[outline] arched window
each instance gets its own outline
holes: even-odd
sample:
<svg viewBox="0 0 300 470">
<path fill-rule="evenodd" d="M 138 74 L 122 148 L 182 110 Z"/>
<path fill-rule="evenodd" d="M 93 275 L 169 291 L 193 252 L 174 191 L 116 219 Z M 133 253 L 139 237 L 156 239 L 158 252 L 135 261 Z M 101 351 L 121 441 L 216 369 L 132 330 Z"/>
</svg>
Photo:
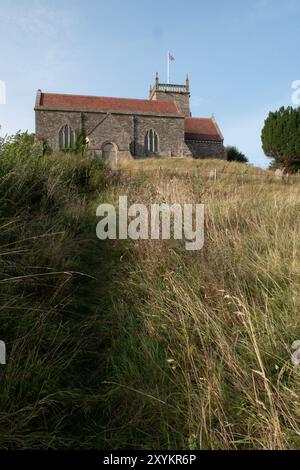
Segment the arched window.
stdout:
<svg viewBox="0 0 300 470">
<path fill-rule="evenodd" d="M 74 148 L 76 141 L 76 132 L 72 130 L 71 126 L 66 125 L 61 128 L 61 129 L 59 133 L 59 145 L 60 149 L 65 149 Z"/>
<path fill-rule="evenodd" d="M 158 136 L 155 130 L 151 129 L 146 133 L 145 137 L 145 141 L 144 143 L 145 147 L 145 151 L 149 154 L 154 154 L 159 152 L 159 145 Z"/>
</svg>

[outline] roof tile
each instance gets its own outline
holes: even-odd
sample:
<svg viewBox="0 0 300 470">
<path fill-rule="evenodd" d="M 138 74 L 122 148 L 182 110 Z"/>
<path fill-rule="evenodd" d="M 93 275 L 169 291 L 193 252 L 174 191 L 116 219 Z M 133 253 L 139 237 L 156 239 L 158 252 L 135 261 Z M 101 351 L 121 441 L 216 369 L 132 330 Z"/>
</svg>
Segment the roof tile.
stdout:
<svg viewBox="0 0 300 470">
<path fill-rule="evenodd" d="M 100 97 L 63 94 L 45 93 L 41 93 L 40 107 L 47 109 L 70 109 L 81 110 L 104 111 L 112 110 L 119 111 L 140 112 L 154 114 L 180 115 L 176 103 L 171 101 L 132 99 Z"/>
<path fill-rule="evenodd" d="M 208 141 L 212 141 L 221 142 L 223 141 L 223 137 L 220 132 L 220 131 L 212 118 L 185 118 L 185 140 Z"/>
</svg>

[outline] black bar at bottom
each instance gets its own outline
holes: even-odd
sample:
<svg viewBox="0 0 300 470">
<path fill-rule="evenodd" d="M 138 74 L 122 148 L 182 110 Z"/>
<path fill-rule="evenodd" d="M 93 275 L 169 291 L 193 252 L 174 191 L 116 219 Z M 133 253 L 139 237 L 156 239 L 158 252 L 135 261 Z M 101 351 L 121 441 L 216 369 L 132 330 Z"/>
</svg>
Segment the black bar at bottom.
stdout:
<svg viewBox="0 0 300 470">
<path fill-rule="evenodd" d="M 223 465 L 226 464 L 239 466 L 251 463 L 270 464 L 285 464 L 296 457 L 294 452 L 289 451 L 285 452 L 253 451 L 190 451 L 15 451 L 0 451 L 0 468 L 9 468 L 8 465 L 19 465 L 23 467 L 27 464 L 32 468 L 52 468 L 56 470 L 56 466 L 63 464 L 71 468 L 80 468 L 84 470 L 119 466 L 126 468 L 139 468 L 144 465 L 155 466 L 179 466 L 184 467 L 197 465 L 205 469 L 215 463 Z"/>
</svg>

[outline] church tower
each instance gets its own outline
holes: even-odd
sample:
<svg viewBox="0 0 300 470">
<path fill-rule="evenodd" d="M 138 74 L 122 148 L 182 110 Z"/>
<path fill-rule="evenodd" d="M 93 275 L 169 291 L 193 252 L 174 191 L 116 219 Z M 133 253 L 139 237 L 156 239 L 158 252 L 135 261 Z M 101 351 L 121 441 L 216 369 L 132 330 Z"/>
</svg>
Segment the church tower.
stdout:
<svg viewBox="0 0 300 470">
<path fill-rule="evenodd" d="M 189 117 L 191 116 L 190 107 L 190 88 L 188 75 L 186 78 L 186 82 L 185 85 L 168 84 L 159 82 L 159 77 L 157 72 L 154 87 L 150 86 L 150 90 L 149 99 L 152 100 L 175 101 L 179 110 L 184 116 Z"/>
</svg>

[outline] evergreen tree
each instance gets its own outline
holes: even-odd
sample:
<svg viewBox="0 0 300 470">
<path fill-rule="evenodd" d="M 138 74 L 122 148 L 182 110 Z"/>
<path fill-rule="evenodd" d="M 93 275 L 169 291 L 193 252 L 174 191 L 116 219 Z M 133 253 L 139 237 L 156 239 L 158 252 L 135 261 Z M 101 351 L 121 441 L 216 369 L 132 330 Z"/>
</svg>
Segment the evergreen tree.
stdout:
<svg viewBox="0 0 300 470">
<path fill-rule="evenodd" d="M 273 158 L 275 161 L 272 166 L 277 168 L 284 167 L 294 171 L 300 168 L 300 108 L 295 109 L 291 107 L 281 107 L 278 111 L 270 112 L 268 117 L 265 122 L 261 137 L 263 150 L 266 156 Z"/>
</svg>

